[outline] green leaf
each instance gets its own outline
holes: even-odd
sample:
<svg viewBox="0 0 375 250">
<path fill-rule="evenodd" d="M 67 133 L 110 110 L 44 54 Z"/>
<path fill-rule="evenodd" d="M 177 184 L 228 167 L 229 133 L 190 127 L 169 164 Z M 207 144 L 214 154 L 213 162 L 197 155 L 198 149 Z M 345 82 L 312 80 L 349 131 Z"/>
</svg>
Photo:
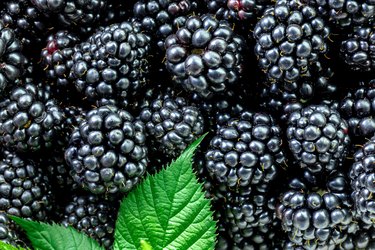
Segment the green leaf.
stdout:
<svg viewBox="0 0 375 250">
<path fill-rule="evenodd" d="M 143 240 L 140 241 L 141 246 L 141 250 L 152 250 L 152 249 L 151 245 L 147 242 Z"/>
<path fill-rule="evenodd" d="M 192 158 L 196 149 L 205 135 L 196 141 L 175 161 L 170 164 L 170 166 L 162 170 L 154 176 L 149 176 L 134 190 L 124 199 L 121 205 L 118 219 L 116 223 L 115 239 L 114 250 L 123 250 L 142 249 L 141 240 L 147 241 L 153 250 L 176 249 L 182 250 L 187 249 L 214 249 L 215 239 L 215 230 L 216 224 L 213 219 L 213 215 L 210 209 L 210 201 L 204 197 L 202 186 L 198 183 L 195 175 L 192 169 Z"/>
<path fill-rule="evenodd" d="M 34 248 L 40 250 L 76 250 L 80 249 L 91 250 L 103 250 L 96 241 L 70 227 L 66 228 L 60 225 L 54 224 L 50 225 L 45 223 L 35 222 L 17 217 L 13 216 L 9 216 L 13 220 L 24 229 Z"/>
<path fill-rule="evenodd" d="M 0 249 L 3 250 L 27 250 L 24 248 L 20 247 L 16 247 L 12 245 L 4 243 L 5 242 L 0 241 Z"/>
</svg>

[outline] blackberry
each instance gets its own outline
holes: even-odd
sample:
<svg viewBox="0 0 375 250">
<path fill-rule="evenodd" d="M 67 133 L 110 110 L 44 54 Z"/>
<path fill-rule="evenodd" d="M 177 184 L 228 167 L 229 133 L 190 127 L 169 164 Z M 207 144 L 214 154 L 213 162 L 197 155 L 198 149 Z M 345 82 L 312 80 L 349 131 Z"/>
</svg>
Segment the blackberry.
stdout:
<svg viewBox="0 0 375 250">
<path fill-rule="evenodd" d="M 197 107 L 189 105 L 183 96 L 174 98 L 167 94 L 168 95 L 161 96 L 152 102 L 149 106 L 144 108 L 139 115 L 139 119 L 145 123 L 147 134 L 152 137 L 156 144 L 157 152 L 162 152 L 172 158 L 176 157 L 189 145 L 204 133 L 204 122 L 202 114 Z"/>
<path fill-rule="evenodd" d="M 245 49 L 243 38 L 234 34 L 229 24 L 223 21 L 218 21 L 213 15 L 205 15 L 201 16 L 193 16 L 188 18 L 183 26 L 181 26 L 175 34 L 169 36 L 165 41 L 166 53 L 166 58 L 165 65 L 173 77 L 174 81 L 185 89 L 190 92 L 196 93 L 202 97 L 207 98 L 218 92 L 223 92 L 238 81 L 242 70 L 243 56 Z"/>
<path fill-rule="evenodd" d="M 3 212 L 0 212 L 0 241 L 9 244 L 16 246 L 21 246 L 22 242 L 16 228 L 15 224 L 9 219 L 7 214 Z"/>
<path fill-rule="evenodd" d="M 136 21 L 140 22 L 144 30 L 151 35 L 153 35 L 159 49 L 164 50 L 164 41 L 166 37 L 177 31 L 179 27 L 184 24 L 186 20 L 188 15 L 193 14 L 197 9 L 198 5 L 198 1 L 194 0 L 150 0 L 152 1 L 144 0 L 139 0 L 134 4 L 133 11 L 134 17 Z"/>
<path fill-rule="evenodd" d="M 71 226 L 84 233 L 97 241 L 107 249 L 111 248 L 113 242 L 116 217 L 118 208 L 118 204 L 114 204 L 103 200 L 96 196 L 84 194 L 86 195 L 73 195 L 73 200 L 66 205 L 61 223 L 66 227 Z"/>
<path fill-rule="evenodd" d="M 346 240 L 349 233 L 354 233 L 358 229 L 356 224 L 353 220 L 352 206 L 348 189 L 349 188 L 344 174 L 339 172 L 332 172 L 327 181 L 326 185 L 322 187 L 308 185 L 299 179 L 293 179 L 289 184 L 289 189 L 281 195 L 280 202 L 276 208 L 277 216 L 281 221 L 283 230 L 288 234 L 289 241 L 296 247 L 300 246 L 303 249 L 334 249 Z"/>
<path fill-rule="evenodd" d="M 132 115 L 126 111 L 117 108 L 113 106 L 103 106 L 92 110 L 87 113 L 85 118 L 74 131 L 71 137 L 69 146 L 65 152 L 65 158 L 71 169 L 70 173 L 73 178 L 79 185 L 95 194 L 115 194 L 127 192 L 137 184 L 145 173 L 148 164 L 145 132 L 144 124 L 140 121 L 134 120 Z"/>
<path fill-rule="evenodd" d="M 3 146 L 22 152 L 33 152 L 45 149 L 51 148 L 55 140 L 60 132 L 63 119 L 63 114 L 60 108 L 53 99 L 49 100 L 43 100 L 37 93 L 38 88 L 32 84 L 28 84 L 22 87 L 16 87 L 10 94 L 9 98 L 0 103 L 0 132 L 2 135 L 1 139 Z"/>
<path fill-rule="evenodd" d="M 372 196 L 375 191 L 375 172 L 373 167 L 375 163 L 375 137 L 372 137 L 369 141 L 364 144 L 362 148 L 357 151 L 354 155 L 354 162 L 350 170 L 349 174 L 351 181 L 351 186 L 353 190 L 352 194 L 358 219 L 367 225 L 374 227 L 375 215 L 375 198 Z"/>
<path fill-rule="evenodd" d="M 346 64 L 349 65 L 350 69 L 356 71 L 373 71 L 375 68 L 375 40 L 374 29 L 369 27 L 361 27 L 363 26 L 354 28 L 354 33 L 350 34 L 349 38 L 341 43 L 341 50 L 340 48 L 341 55 L 344 59 Z"/>
<path fill-rule="evenodd" d="M 142 33 L 139 29 L 137 25 L 127 22 L 111 25 L 102 29 L 90 37 L 87 42 L 82 43 L 73 55 L 73 65 L 70 74 L 70 78 L 75 84 L 77 90 L 82 93 L 91 101 L 97 101 L 103 98 L 117 99 L 122 101 L 127 100 L 136 95 L 138 90 L 147 83 L 147 77 L 149 69 L 148 58 L 150 47 L 150 37 Z"/>
<path fill-rule="evenodd" d="M 2 154 L 2 159 L 0 162 L 0 210 L 12 215 L 41 221 L 46 221 L 52 208 L 53 198 L 48 178 L 41 172 L 40 167 L 33 162 L 22 158 L 16 154 L 9 151 L 4 151 Z"/>
<path fill-rule="evenodd" d="M 360 250 L 375 249 L 375 231 L 373 228 L 369 230 L 364 229 L 360 229 L 357 233 L 349 235 L 345 242 L 342 243 L 338 248 L 338 250 Z"/>
<path fill-rule="evenodd" d="M 255 26 L 254 33 L 254 37 L 256 40 L 255 53 L 258 58 L 260 68 L 265 72 L 268 79 L 272 82 L 278 81 L 295 82 L 301 78 L 313 78 L 317 76 L 317 72 L 322 72 L 324 59 L 322 58 L 328 49 L 326 41 L 330 33 L 329 29 L 313 7 L 305 4 L 298 0 L 286 1 L 288 0 L 278 0 L 274 8 L 267 10 Z"/>
<path fill-rule="evenodd" d="M 359 88 L 353 90 L 347 93 L 340 103 L 339 109 L 341 114 L 343 118 L 347 120 L 349 126 L 349 130 L 353 136 L 359 137 L 368 136 L 372 136 L 375 131 L 375 122 L 373 116 L 375 110 L 373 104 L 375 101 L 375 81 L 371 81 L 367 84 L 361 83 L 360 84 Z"/>
<path fill-rule="evenodd" d="M 348 133 L 348 126 L 346 121 L 342 119 L 340 115 L 336 109 L 331 108 L 326 105 L 311 105 L 290 114 L 287 124 L 288 128 L 286 133 L 290 150 L 293 154 L 296 164 L 302 168 L 305 168 L 314 175 L 319 174 L 326 171 L 329 172 L 341 165 L 347 153 L 350 140 Z"/>
</svg>

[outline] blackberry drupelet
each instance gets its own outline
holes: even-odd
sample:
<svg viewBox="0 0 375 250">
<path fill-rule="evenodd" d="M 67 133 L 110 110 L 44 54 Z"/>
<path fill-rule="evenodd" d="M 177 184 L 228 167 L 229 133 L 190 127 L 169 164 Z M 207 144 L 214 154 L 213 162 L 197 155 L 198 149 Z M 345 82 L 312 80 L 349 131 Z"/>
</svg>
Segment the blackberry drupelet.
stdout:
<svg viewBox="0 0 375 250">
<path fill-rule="evenodd" d="M 375 112 L 375 107 L 373 106 L 375 102 L 375 81 L 373 80 L 368 83 L 369 84 L 360 83 L 359 87 L 347 93 L 340 103 L 339 110 L 343 118 L 347 120 L 350 132 L 353 137 L 362 138 L 365 136 L 372 137 L 375 132 L 375 121 L 373 116 Z"/>
<path fill-rule="evenodd" d="M 349 65 L 350 70 L 359 71 L 364 71 L 369 72 L 375 70 L 375 39 L 374 28 L 368 27 L 361 27 L 355 27 L 353 33 L 349 35 L 349 38 L 341 43 L 341 50 L 340 48 L 341 55 L 344 59 L 346 64 Z"/>
<path fill-rule="evenodd" d="M 349 187 L 344 173 L 337 172 L 332 172 L 324 186 L 312 186 L 299 179 L 291 179 L 288 190 L 281 195 L 280 202 L 275 209 L 278 217 L 281 221 L 283 230 L 288 234 L 289 241 L 298 249 L 334 249 L 346 240 L 349 233 L 354 233 L 358 229 L 357 224 L 353 219 L 352 205 L 350 200 Z"/>
<path fill-rule="evenodd" d="M 73 200 L 66 205 L 61 223 L 66 227 L 71 226 L 94 239 L 107 249 L 111 249 L 113 242 L 114 233 L 116 217 L 117 216 L 118 204 L 113 204 L 115 203 L 105 201 L 96 196 L 89 194 L 82 195 L 73 195 Z"/>
<path fill-rule="evenodd" d="M 150 0 L 152 1 L 144 0 L 138 0 L 134 5 L 133 12 L 135 20 L 141 23 L 142 27 L 149 35 L 153 37 L 159 49 L 164 50 L 164 41 L 166 37 L 177 31 L 179 27 L 184 24 L 188 16 L 192 14 L 196 11 L 198 11 L 198 5 L 199 1 L 193 0 Z"/>
<path fill-rule="evenodd" d="M 350 142 L 348 134 L 348 127 L 347 123 L 340 115 L 336 109 L 331 108 L 326 105 L 311 105 L 290 114 L 287 124 L 288 128 L 286 133 L 290 150 L 293 154 L 296 164 L 302 168 L 306 168 L 314 175 L 332 171 L 341 165 L 346 156 Z"/>
<path fill-rule="evenodd" d="M 336 249 L 338 250 L 368 250 L 375 249 L 375 232 L 374 228 L 368 229 L 360 228 L 357 233 L 348 235 L 347 239 Z"/>
<path fill-rule="evenodd" d="M 22 152 L 28 152 L 28 153 L 51 148 L 55 140 L 58 136 L 61 130 L 61 126 L 63 119 L 63 112 L 53 99 L 45 100 L 37 93 L 38 89 L 34 84 L 28 84 L 22 87 L 16 87 L 10 94 L 9 99 L 6 99 L 0 103 L 0 125 L 1 141 L 3 146 L 9 148 Z"/>
<path fill-rule="evenodd" d="M 279 81 L 294 82 L 302 78 L 316 78 L 322 70 L 324 61 L 323 56 L 327 52 L 328 48 L 326 41 L 330 33 L 329 29 L 313 7 L 305 4 L 298 0 L 278 0 L 273 8 L 267 10 L 257 24 L 254 30 L 254 36 L 256 43 L 254 50 L 259 62 L 259 67 L 265 72 L 268 79 L 272 82 Z"/>
<path fill-rule="evenodd" d="M 120 100 L 129 100 L 136 95 L 141 87 L 147 83 L 147 79 L 149 68 L 148 58 L 150 47 L 150 37 L 142 33 L 139 29 L 138 25 L 127 22 L 111 25 L 102 29 L 93 35 L 85 42 L 80 45 L 73 55 L 73 65 L 70 74 L 70 78 L 75 84 L 77 90 L 82 93 L 91 101 L 97 101 L 102 98 Z"/>
<path fill-rule="evenodd" d="M 349 174 L 351 181 L 351 186 L 353 190 L 352 195 L 352 199 L 354 200 L 355 210 L 357 214 L 358 219 L 362 221 L 367 225 L 375 228 L 374 224 L 375 220 L 375 198 L 372 196 L 375 191 L 375 173 L 374 169 L 375 161 L 375 137 L 372 137 L 369 141 L 364 144 L 354 155 L 354 162 L 350 170 Z"/>
<path fill-rule="evenodd" d="M 204 120 L 200 110 L 196 107 L 188 104 L 186 99 L 182 97 L 174 97 L 167 94 L 157 98 L 148 106 L 142 109 L 140 113 L 139 118 L 145 125 L 148 136 L 151 136 L 156 148 L 156 152 L 161 152 L 172 158 L 175 158 L 182 153 L 185 148 L 192 143 L 204 133 Z"/>
<path fill-rule="evenodd" d="M 230 26 L 227 22 L 217 20 L 213 15 L 204 15 L 202 16 L 193 16 L 188 18 L 183 26 L 179 28 L 175 34 L 169 36 L 165 41 L 166 53 L 166 59 L 165 64 L 172 76 L 174 81 L 188 91 L 195 93 L 203 97 L 208 98 L 216 93 L 225 91 L 237 83 L 240 77 L 243 65 L 243 54 L 245 51 L 245 44 L 243 38 L 234 34 Z"/>
<path fill-rule="evenodd" d="M 19 235 L 18 236 L 17 230 L 15 224 L 8 216 L 5 212 L 0 212 L 0 241 L 4 243 L 10 244 L 16 246 L 21 246 L 22 242 Z"/>
<path fill-rule="evenodd" d="M 71 169 L 70 173 L 74 180 L 81 186 L 94 194 L 118 194 L 128 192 L 138 183 L 145 173 L 148 164 L 145 130 L 143 122 L 134 119 L 131 114 L 114 106 L 103 106 L 92 110 L 87 113 L 85 118 L 74 131 L 71 137 L 69 146 L 65 152 L 65 158 Z"/>
</svg>

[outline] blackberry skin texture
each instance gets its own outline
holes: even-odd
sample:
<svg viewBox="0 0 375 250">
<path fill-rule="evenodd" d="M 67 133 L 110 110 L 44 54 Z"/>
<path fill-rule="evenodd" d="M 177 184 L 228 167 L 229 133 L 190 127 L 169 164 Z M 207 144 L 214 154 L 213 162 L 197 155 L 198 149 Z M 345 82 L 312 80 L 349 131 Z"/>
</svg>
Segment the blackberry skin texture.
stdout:
<svg viewBox="0 0 375 250">
<path fill-rule="evenodd" d="M 353 33 L 349 35 L 349 38 L 341 43 L 341 47 L 340 50 L 342 58 L 344 58 L 345 62 L 351 70 L 356 71 L 368 72 L 375 70 L 375 40 L 374 29 L 369 27 L 355 27 Z"/>
<path fill-rule="evenodd" d="M 24 243 L 17 232 L 17 229 L 14 222 L 11 220 L 5 212 L 0 212 L 0 241 L 4 243 L 10 244 L 14 246 L 22 246 L 25 244 Z"/>
<path fill-rule="evenodd" d="M 4 151 L 2 154 L 2 159 L 0 162 L 0 210 L 5 212 L 8 214 L 24 218 L 42 221 L 46 221 L 52 208 L 54 198 L 51 193 L 51 188 L 47 176 L 42 173 L 40 167 L 30 160 L 26 160 L 14 153 L 9 151 Z"/>
<path fill-rule="evenodd" d="M 346 156 L 350 142 L 348 134 L 348 125 L 346 121 L 342 119 L 338 111 L 326 105 L 310 105 L 298 111 L 291 113 L 288 119 L 287 126 L 287 131 L 286 135 L 288 140 L 289 148 L 293 155 L 297 165 L 308 170 L 314 175 L 318 175 L 325 172 L 330 172 L 338 168 L 342 163 Z"/>
<path fill-rule="evenodd" d="M 11 84 L 14 85 L 18 84 L 22 82 L 22 77 L 25 71 L 25 67 L 28 62 L 22 51 L 22 46 L 20 42 L 16 36 L 13 30 L 7 27 L 4 23 L 0 21 L 0 50 L 1 54 L 0 83 L 0 93 L 2 94 L 6 87 Z"/>
<path fill-rule="evenodd" d="M 11 93 L 8 99 L 5 100 L 0 103 L 0 133 L 2 134 L 1 141 L 3 146 L 20 152 L 33 152 L 45 149 L 51 148 L 55 140 L 60 132 L 63 119 L 63 112 L 53 99 L 49 100 L 43 100 L 37 93 L 38 88 L 32 84 L 28 84 L 22 87 L 16 87 Z"/>
<path fill-rule="evenodd" d="M 42 50 L 41 55 L 41 65 L 46 73 L 47 79 L 53 79 L 57 86 L 67 86 L 69 82 L 68 77 L 71 69 L 73 65 L 72 57 L 75 52 L 75 45 L 79 44 L 80 40 L 78 36 L 72 33 L 67 30 L 61 30 L 54 34 L 49 36 L 47 39 L 46 47 Z"/>
<path fill-rule="evenodd" d="M 350 28 L 354 26 L 368 25 L 374 21 L 375 13 L 375 2 L 372 0 L 340 0 L 336 1 L 328 0 L 315 0 L 311 1 L 305 0 L 303 1 L 314 6 L 318 9 L 319 13 L 327 19 L 329 23 L 341 29 L 345 29 Z"/>
<path fill-rule="evenodd" d="M 289 189 L 281 195 L 280 202 L 275 209 L 278 217 L 281 221 L 283 230 L 287 233 L 291 245 L 299 249 L 334 249 L 346 240 L 350 233 L 355 233 L 358 229 L 357 224 L 353 219 L 352 206 L 348 189 L 349 189 L 345 174 L 338 172 L 333 172 L 328 178 L 326 186 L 319 189 L 319 187 L 308 185 L 299 179 L 293 179 L 289 184 Z"/>
<path fill-rule="evenodd" d="M 167 95 L 162 96 L 155 100 L 147 107 L 142 110 L 138 118 L 145 124 L 147 135 L 152 137 L 157 146 L 157 152 L 162 152 L 169 157 L 174 158 L 178 156 L 186 147 L 192 143 L 204 133 L 204 120 L 200 111 L 197 107 L 189 105 L 185 99 L 186 98 L 180 97 L 174 98 L 167 94 Z"/>
<path fill-rule="evenodd" d="M 71 169 L 70 173 L 74 180 L 81 186 L 94 194 L 121 194 L 129 191 L 138 183 L 145 173 L 148 162 L 148 153 L 145 144 L 146 139 L 144 123 L 134 119 L 131 114 L 114 106 L 104 106 L 92 110 L 87 113 L 84 121 L 80 123 L 79 127 L 75 129 L 71 137 L 69 146 L 65 152 L 65 159 Z"/>
<path fill-rule="evenodd" d="M 188 18 L 183 26 L 181 26 L 175 34 L 169 36 L 165 41 L 166 55 L 165 65 L 171 74 L 175 82 L 180 85 L 189 92 L 195 93 L 205 98 L 210 98 L 213 94 L 226 91 L 231 85 L 235 85 L 240 78 L 241 73 L 243 66 L 243 59 L 242 55 L 245 50 L 245 44 L 243 38 L 234 34 L 233 30 L 227 22 L 217 20 L 213 15 L 205 15 L 201 16 L 193 16 Z"/>
<path fill-rule="evenodd" d="M 103 98 L 118 100 L 128 100 L 136 95 L 141 87 L 147 83 L 149 67 L 148 58 L 150 47 L 150 37 L 142 33 L 137 24 L 126 22 L 111 25 L 102 29 L 93 35 L 85 42 L 79 45 L 81 49 L 77 49 L 73 55 L 73 65 L 69 77 L 74 83 L 78 92 L 83 93 L 85 97 L 91 101 L 97 101 Z"/>
<path fill-rule="evenodd" d="M 315 8 L 305 4 L 298 0 L 286 1 L 288 0 L 280 0 L 276 2 L 275 7 L 266 11 L 263 16 L 256 25 L 254 31 L 254 36 L 256 43 L 254 50 L 257 57 L 259 66 L 265 73 L 269 81 L 294 82 L 302 78 L 312 78 L 317 75 L 317 72 L 323 72 L 324 54 L 329 50 L 326 41 L 330 33 L 329 29 L 323 20 L 318 14 Z"/>
<path fill-rule="evenodd" d="M 107 0 L 88 0 L 84 1 L 76 0 L 61 0 L 53 1 L 39 0 L 31 0 L 35 7 L 41 12 L 50 20 L 56 21 L 57 25 L 62 28 L 70 27 L 68 29 L 80 31 L 84 33 L 93 32 L 95 24 L 99 21 L 101 13 L 106 10 Z"/>
<path fill-rule="evenodd" d="M 347 120 L 349 126 L 349 130 L 352 136 L 360 139 L 364 137 L 372 137 L 375 131 L 375 122 L 373 116 L 375 109 L 373 105 L 375 101 L 375 81 L 373 80 L 366 84 L 362 82 L 358 88 L 348 92 L 346 96 L 342 99 L 340 103 L 339 110 L 343 118 Z"/>
<path fill-rule="evenodd" d="M 164 51 L 164 42 L 167 37 L 177 31 L 179 27 L 185 23 L 187 16 L 192 14 L 196 11 L 198 11 L 198 1 L 192 0 L 150 0 L 152 1 L 144 0 L 139 0 L 134 4 L 133 11 L 134 17 L 136 21 L 140 22 L 144 30 L 151 36 L 153 36 L 153 40 L 157 40 L 156 41 L 158 48 Z"/>
<path fill-rule="evenodd" d="M 348 235 L 348 238 L 336 249 L 339 250 L 364 250 L 375 249 L 375 232 L 374 228 L 369 229 L 363 229 L 361 228 L 358 232 L 354 234 Z"/>
<path fill-rule="evenodd" d="M 372 196 L 375 191 L 375 172 L 373 167 L 375 163 L 373 160 L 375 159 L 375 137 L 372 137 L 368 142 L 364 144 L 362 148 L 357 151 L 354 155 L 354 162 L 350 170 L 349 174 L 351 181 L 351 186 L 353 190 L 352 194 L 352 198 L 354 201 L 355 206 L 355 210 L 357 214 L 357 218 L 364 223 L 370 227 L 374 227 L 375 215 L 375 198 Z"/>
<path fill-rule="evenodd" d="M 204 0 L 210 13 L 214 14 L 218 19 L 224 19 L 230 21 L 234 20 L 235 21 L 240 21 L 242 25 L 245 23 L 244 20 L 254 20 L 255 17 L 260 17 L 263 13 L 263 11 L 272 5 L 272 1 L 268 0 L 214 0 L 212 1 L 208 0 Z"/>
<path fill-rule="evenodd" d="M 70 226 L 89 236 L 98 242 L 107 249 L 111 248 L 113 242 L 116 217 L 118 208 L 118 204 L 115 204 L 105 201 L 94 195 L 89 195 L 85 194 L 83 195 L 74 195 L 73 200 L 66 205 L 61 223 L 66 227 Z"/>
</svg>

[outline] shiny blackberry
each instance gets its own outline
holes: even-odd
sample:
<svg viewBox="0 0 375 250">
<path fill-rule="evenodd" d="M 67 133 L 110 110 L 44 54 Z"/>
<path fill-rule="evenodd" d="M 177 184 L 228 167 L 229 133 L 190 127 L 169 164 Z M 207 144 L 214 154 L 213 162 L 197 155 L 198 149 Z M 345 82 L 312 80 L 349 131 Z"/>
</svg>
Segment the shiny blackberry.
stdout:
<svg viewBox="0 0 375 250">
<path fill-rule="evenodd" d="M 111 203 L 103 200 L 96 196 L 84 194 L 85 195 L 73 195 L 73 199 L 66 206 L 61 223 L 66 227 L 70 226 L 89 236 L 98 242 L 107 249 L 111 249 L 113 243 L 115 224 L 118 207 L 118 204 Z"/>
<path fill-rule="evenodd" d="M 281 221 L 283 230 L 288 234 L 289 241 L 293 243 L 296 248 L 307 249 L 334 249 L 344 242 L 350 233 L 355 233 L 358 229 L 357 224 L 353 219 L 352 206 L 350 198 L 349 189 L 345 174 L 338 172 L 333 172 L 329 177 L 325 186 L 320 187 L 316 186 L 312 186 L 299 179 L 293 179 L 289 184 L 289 189 L 281 195 L 280 202 L 276 208 L 277 216 Z"/>
<path fill-rule="evenodd" d="M 337 247 L 337 250 L 366 250 L 375 249 L 375 229 L 373 228 L 369 229 L 361 228 L 357 233 L 348 235 L 347 239 L 341 245 Z"/>
<path fill-rule="evenodd" d="M 348 134 L 348 126 L 346 121 L 342 119 L 337 110 L 325 105 L 311 105 L 299 110 L 291 113 L 288 119 L 286 136 L 288 140 L 289 148 L 293 155 L 296 164 L 302 168 L 305 168 L 315 175 L 330 172 L 341 165 L 346 156 L 350 142 Z"/>
<path fill-rule="evenodd" d="M 263 16 L 256 25 L 254 31 L 254 37 L 256 40 L 255 53 L 258 58 L 259 66 L 266 74 L 267 78 L 272 82 L 279 81 L 294 82 L 302 78 L 312 78 L 317 76 L 316 72 L 322 72 L 324 59 L 324 54 L 329 50 L 326 42 L 330 33 L 329 29 L 323 20 L 318 14 L 316 9 L 298 0 L 286 1 L 288 0 L 278 0 L 273 8 L 266 11 Z"/>
<path fill-rule="evenodd" d="M 182 97 L 178 97 L 174 98 L 169 95 L 164 95 L 155 100 L 141 111 L 139 118 L 145 125 L 148 136 L 151 136 L 157 148 L 157 152 L 162 152 L 168 156 L 174 158 L 181 154 L 184 149 L 204 133 L 204 120 L 200 111 L 197 107 L 189 105 L 186 99 Z"/>
<path fill-rule="evenodd" d="M 136 95 L 138 90 L 147 83 L 147 79 L 149 68 L 148 58 L 150 47 L 150 37 L 142 33 L 139 29 L 137 25 L 127 22 L 118 24 L 114 24 L 104 28 L 94 34 L 85 42 L 79 45 L 80 47 L 73 55 L 73 63 L 69 78 L 74 82 L 76 89 L 91 101 L 97 101 L 102 98 L 124 100 L 128 100 Z"/>
<path fill-rule="evenodd" d="M 346 64 L 354 71 L 365 71 L 367 72 L 375 70 L 375 41 L 374 28 L 368 27 L 364 27 L 360 26 L 355 28 L 353 33 L 349 35 L 349 38 L 341 43 L 341 50 L 340 48 L 341 55 L 344 59 Z"/>
<path fill-rule="evenodd" d="M 146 137 L 144 124 L 138 120 L 134 120 L 133 116 L 126 111 L 117 108 L 113 106 L 103 106 L 92 110 L 87 113 L 85 118 L 73 132 L 69 145 L 65 152 L 65 158 L 71 169 L 70 173 L 74 180 L 81 186 L 94 194 L 116 194 L 128 192 L 138 183 L 145 173 L 148 164 L 147 151 L 145 144 Z"/>
<path fill-rule="evenodd" d="M 145 0 L 138 0 L 134 5 L 133 9 L 134 19 L 140 22 L 143 28 L 148 34 L 152 35 L 155 41 L 160 49 L 164 50 L 164 41 L 166 37 L 177 31 L 180 26 L 183 25 L 189 15 L 193 14 L 197 9 L 199 1 L 193 0 L 153 0 L 149 1 Z"/>
<path fill-rule="evenodd" d="M 7 25 L 0 21 L 0 52 L 1 56 L 0 61 L 1 65 L 0 70 L 0 93 L 3 94 L 4 89 L 9 85 L 15 85 L 21 83 L 23 74 L 25 70 L 24 69 L 27 63 L 27 60 L 22 51 L 23 49 L 22 45 L 13 30 L 7 27 Z"/>
<path fill-rule="evenodd" d="M 235 85 L 240 78 L 243 64 L 243 54 L 245 50 L 244 41 L 241 37 L 234 34 L 231 27 L 227 22 L 219 21 L 212 15 L 204 15 L 202 16 L 193 16 L 188 18 L 183 26 L 181 26 L 175 34 L 169 36 L 165 41 L 166 53 L 166 59 L 165 64 L 172 76 L 174 81 L 185 89 L 190 92 L 196 93 L 202 97 L 209 97 L 216 93 L 226 91 L 231 85 Z"/>
<path fill-rule="evenodd" d="M 8 99 L 3 100 L 0 104 L 0 125 L 1 141 L 3 146 L 15 150 L 23 152 L 33 152 L 46 149 L 51 148 L 60 132 L 63 119 L 63 114 L 61 108 L 57 105 L 53 99 L 49 100 L 44 100 L 37 93 L 38 88 L 32 84 L 28 84 L 22 87 L 17 87 L 12 90 Z"/>
<path fill-rule="evenodd" d="M 375 198 L 372 196 L 375 191 L 375 173 L 374 169 L 375 161 L 375 137 L 372 137 L 369 141 L 364 144 L 354 155 L 354 162 L 350 170 L 349 174 L 351 181 L 351 186 L 353 190 L 352 195 L 352 199 L 354 200 L 355 208 L 357 215 L 358 219 L 369 226 L 374 227 L 375 215 Z"/>
<path fill-rule="evenodd" d="M 365 136 L 372 137 L 375 131 L 375 121 L 373 117 L 375 110 L 374 104 L 375 102 L 375 81 L 371 81 L 367 84 L 363 83 L 360 84 L 359 88 L 353 90 L 347 93 L 345 97 L 340 102 L 339 110 L 343 118 L 347 120 L 349 126 L 349 130 L 352 135 L 359 138 Z"/>
<path fill-rule="evenodd" d="M 0 241 L 4 242 L 5 243 L 10 244 L 14 246 L 21 246 L 21 242 L 19 234 L 17 233 L 17 229 L 14 222 L 12 222 L 12 221 L 5 212 L 0 212 Z"/>
</svg>

